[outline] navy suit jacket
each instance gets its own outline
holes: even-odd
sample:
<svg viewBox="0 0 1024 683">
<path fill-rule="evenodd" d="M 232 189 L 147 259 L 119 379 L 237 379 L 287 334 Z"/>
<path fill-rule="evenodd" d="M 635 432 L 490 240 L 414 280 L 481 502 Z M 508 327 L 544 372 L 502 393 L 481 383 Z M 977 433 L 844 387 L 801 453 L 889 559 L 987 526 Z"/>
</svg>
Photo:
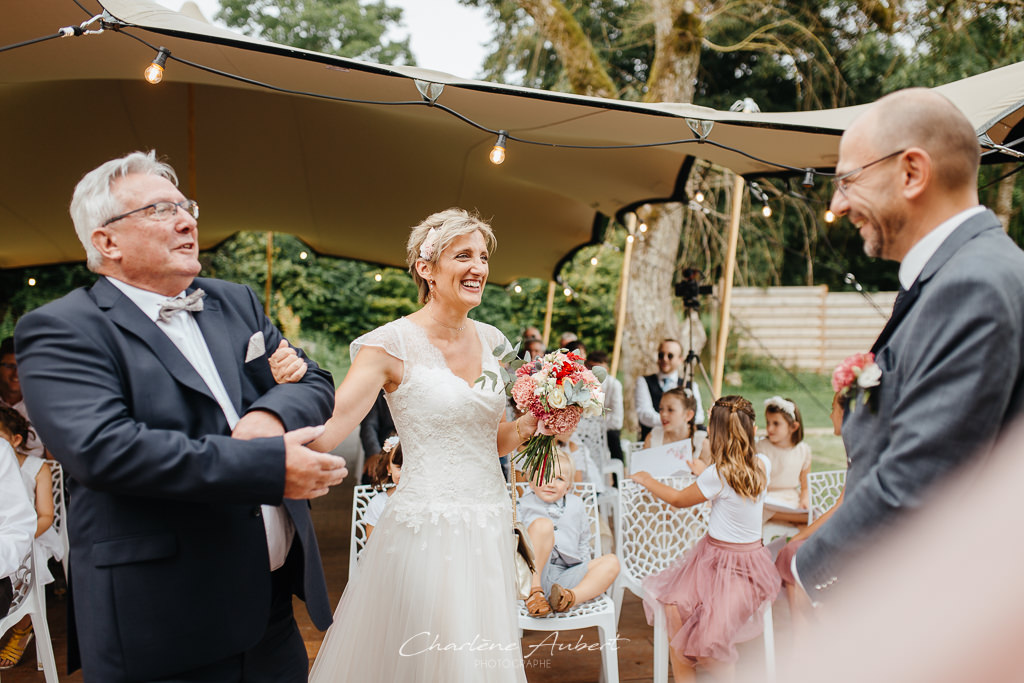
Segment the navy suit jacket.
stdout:
<svg viewBox="0 0 1024 683">
<path fill-rule="evenodd" d="M 844 501 L 828 521 L 800 547 L 795 558 L 800 581 L 813 599 L 820 600 L 831 586 L 840 584 L 844 565 L 871 546 L 879 532 L 892 525 L 908 509 L 918 508 L 935 482 L 966 464 L 980 465 L 996 437 L 1021 412 L 1024 401 L 1024 253 L 1010 239 L 991 210 L 969 218 L 942 243 L 896 309 L 873 348 L 882 374 L 880 387 L 872 388 L 868 404 L 847 405 L 842 432 L 849 460 Z"/>
<path fill-rule="evenodd" d="M 268 622 L 272 588 L 261 504 L 282 504 L 285 475 L 284 439 L 233 440 L 223 411 L 197 372 L 158 326 L 104 277 L 90 288 L 81 288 L 22 317 L 15 334 L 20 380 L 33 425 L 68 474 L 70 503 L 68 515 L 77 642 L 86 679 L 111 683 L 161 678 L 235 655 L 258 643 Z M 276 385 L 266 359 L 283 339 L 248 286 L 197 277 L 192 286 L 205 289 L 204 310 L 194 314 L 228 394 L 239 416 L 257 408 L 277 414 L 287 430 L 324 423 L 333 410 L 333 383 L 330 374 L 308 359 L 309 369 L 300 383 Z M 297 531 L 289 560 L 294 592 L 305 599 L 312 621 L 323 630 L 331 623 L 331 612 L 307 501 L 284 500 Z M 245 363 L 249 339 L 255 332 L 264 335 L 266 354 Z M 76 643 L 68 638 L 73 658 Z"/>
</svg>

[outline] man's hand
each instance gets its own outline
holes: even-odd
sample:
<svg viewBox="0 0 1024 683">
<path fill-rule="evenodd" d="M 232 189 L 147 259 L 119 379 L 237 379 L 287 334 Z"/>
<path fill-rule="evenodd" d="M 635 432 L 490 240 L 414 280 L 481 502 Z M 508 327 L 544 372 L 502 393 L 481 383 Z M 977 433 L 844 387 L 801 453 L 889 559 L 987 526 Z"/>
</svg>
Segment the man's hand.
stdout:
<svg viewBox="0 0 1024 683">
<path fill-rule="evenodd" d="M 247 440 L 257 438 L 280 436 L 285 434 L 285 428 L 280 419 L 273 413 L 262 410 L 253 410 L 240 418 L 232 432 L 232 438 Z"/>
<path fill-rule="evenodd" d="M 301 428 L 284 434 L 286 462 L 286 473 L 284 497 L 294 499 L 310 499 L 324 495 L 329 492 L 329 487 L 341 483 L 348 472 L 344 458 L 311 450 L 304 445 L 322 434 L 323 426 Z"/>
<path fill-rule="evenodd" d="M 297 353 L 286 340 L 282 339 L 278 347 L 268 360 L 270 368 L 276 382 L 280 384 L 297 382 L 306 374 L 307 364 L 303 359 L 298 357 Z"/>
</svg>

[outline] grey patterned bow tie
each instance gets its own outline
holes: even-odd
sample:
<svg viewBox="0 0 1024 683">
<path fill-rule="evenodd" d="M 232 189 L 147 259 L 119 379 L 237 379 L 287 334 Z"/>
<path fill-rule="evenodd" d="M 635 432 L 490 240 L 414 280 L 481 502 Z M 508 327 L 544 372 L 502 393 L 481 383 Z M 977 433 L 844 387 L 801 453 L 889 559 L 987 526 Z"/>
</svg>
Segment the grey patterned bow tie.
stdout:
<svg viewBox="0 0 1024 683">
<path fill-rule="evenodd" d="M 203 303 L 202 299 L 206 294 L 201 288 L 197 288 L 194 292 L 184 297 L 178 297 L 173 299 L 169 299 L 162 303 L 158 314 L 158 321 L 163 322 L 169 322 L 172 316 L 179 311 L 186 310 L 195 312 L 203 310 Z"/>
</svg>

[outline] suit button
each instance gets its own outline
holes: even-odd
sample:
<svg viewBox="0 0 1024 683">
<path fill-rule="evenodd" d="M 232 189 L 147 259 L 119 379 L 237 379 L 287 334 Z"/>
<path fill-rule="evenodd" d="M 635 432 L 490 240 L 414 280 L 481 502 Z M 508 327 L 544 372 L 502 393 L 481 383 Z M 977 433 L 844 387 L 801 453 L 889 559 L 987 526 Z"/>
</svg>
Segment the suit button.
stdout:
<svg viewBox="0 0 1024 683">
<path fill-rule="evenodd" d="M 252 511 L 251 513 L 253 518 L 259 518 L 262 516 L 262 512 L 260 507 L 255 507 Z"/>
</svg>

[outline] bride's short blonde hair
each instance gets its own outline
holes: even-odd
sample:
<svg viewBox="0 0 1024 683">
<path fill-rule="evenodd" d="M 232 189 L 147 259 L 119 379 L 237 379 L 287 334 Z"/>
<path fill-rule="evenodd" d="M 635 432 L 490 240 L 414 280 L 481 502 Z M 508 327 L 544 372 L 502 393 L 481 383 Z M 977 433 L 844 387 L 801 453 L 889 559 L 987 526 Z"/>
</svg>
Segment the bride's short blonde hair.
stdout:
<svg viewBox="0 0 1024 683">
<path fill-rule="evenodd" d="M 489 224 L 477 215 L 462 209 L 454 207 L 431 215 L 412 229 L 407 245 L 407 262 L 411 276 L 417 286 L 419 303 L 424 305 L 430 297 L 429 283 L 416 271 L 416 262 L 421 259 L 432 265 L 436 264 L 441 254 L 455 238 L 477 231 L 481 231 L 489 254 L 493 254 L 496 248 L 496 239 Z"/>
</svg>

